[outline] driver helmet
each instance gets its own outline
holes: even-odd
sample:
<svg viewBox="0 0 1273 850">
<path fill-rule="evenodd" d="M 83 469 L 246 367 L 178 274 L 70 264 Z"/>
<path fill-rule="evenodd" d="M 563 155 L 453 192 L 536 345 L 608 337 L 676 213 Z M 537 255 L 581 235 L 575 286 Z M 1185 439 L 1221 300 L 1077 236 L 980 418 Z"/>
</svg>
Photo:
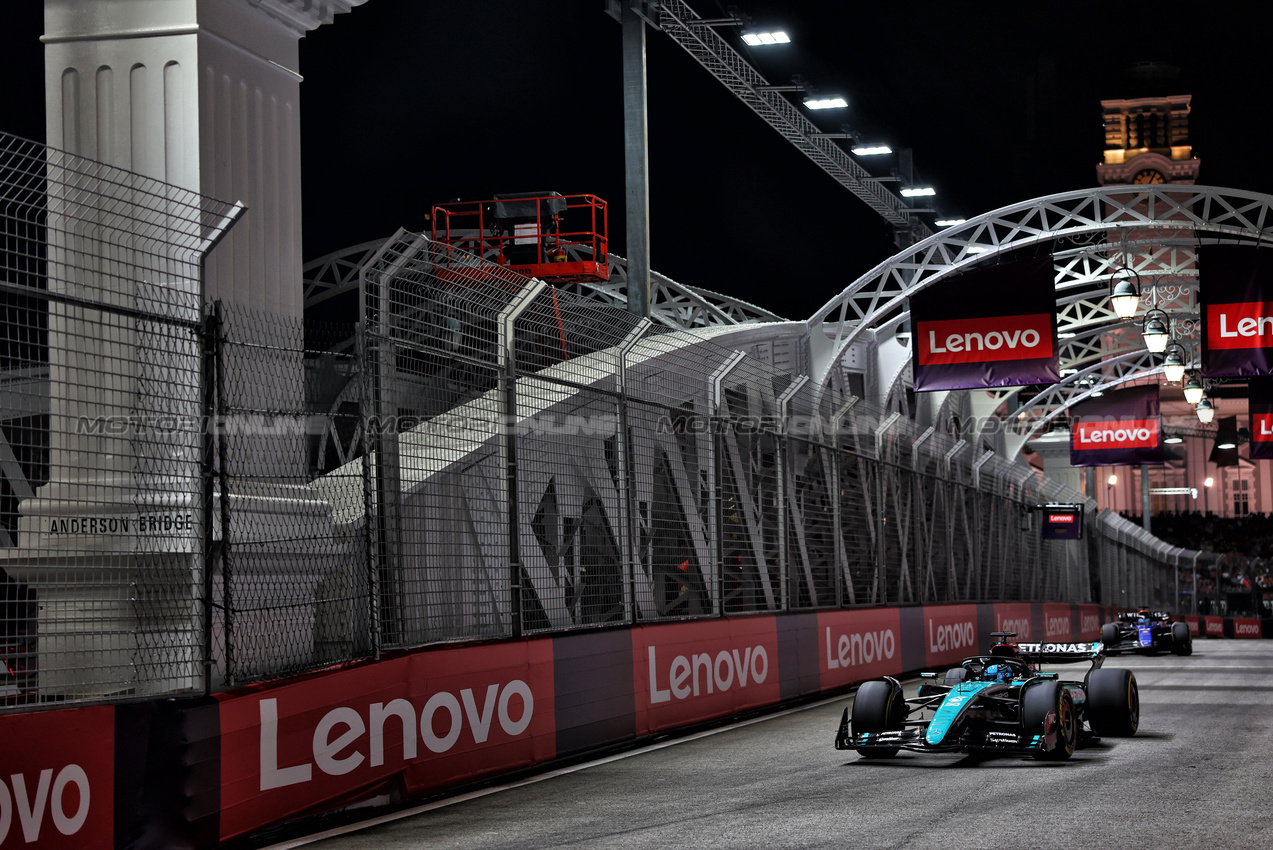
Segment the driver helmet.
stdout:
<svg viewBox="0 0 1273 850">
<path fill-rule="evenodd" d="M 1010 682 L 1012 678 L 1012 671 L 1009 665 L 1001 663 L 989 665 L 985 669 L 984 674 L 985 680 L 1006 683 Z"/>
</svg>

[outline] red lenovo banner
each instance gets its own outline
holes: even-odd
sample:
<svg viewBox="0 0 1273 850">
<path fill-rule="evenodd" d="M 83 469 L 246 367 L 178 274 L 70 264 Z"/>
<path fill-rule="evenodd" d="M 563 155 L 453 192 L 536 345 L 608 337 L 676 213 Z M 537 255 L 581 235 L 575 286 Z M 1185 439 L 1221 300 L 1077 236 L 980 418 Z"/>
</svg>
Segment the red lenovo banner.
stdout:
<svg viewBox="0 0 1273 850">
<path fill-rule="evenodd" d="M 1273 252 L 1246 246 L 1224 245 L 1203 245 L 1198 248 L 1198 266 L 1206 284 L 1198 289 L 1199 306 L 1202 313 L 1202 373 L 1208 377 L 1258 376 L 1273 374 Z"/>
<path fill-rule="evenodd" d="M 779 655 L 776 620 L 772 615 L 644 627 L 632 629 L 636 727 L 636 735 L 699 722 L 778 702 L 780 698 Z"/>
<path fill-rule="evenodd" d="M 1160 439 L 1160 414 L 1157 384 L 1108 392 L 1104 396 L 1088 400 L 1074 406 L 1071 418 L 1071 466 L 1080 467 L 1106 465 L 1133 465 L 1162 462 L 1163 454 Z"/>
<path fill-rule="evenodd" d="M 277 821 L 368 796 L 376 787 L 397 784 L 410 796 L 545 761 L 555 756 L 554 673 L 551 638 L 424 652 L 221 698 L 221 838 L 228 839 Z"/>
<path fill-rule="evenodd" d="M 1044 622 L 1044 642 L 1069 642 L 1075 640 L 1072 605 L 1066 603 L 1046 603 L 1042 605 Z"/>
<path fill-rule="evenodd" d="M 1233 618 L 1233 637 L 1239 639 L 1261 638 L 1261 624 L 1259 619 L 1253 618 Z"/>
<path fill-rule="evenodd" d="M 943 665 L 954 664 L 971 655 L 983 653 L 977 626 L 978 617 L 976 604 L 969 605 L 927 606 L 923 607 L 924 617 L 925 662 L 930 669 Z"/>
<path fill-rule="evenodd" d="M 910 298 L 914 389 L 920 391 L 999 387 L 1059 381 L 1059 361 L 1057 356 L 1054 275 L 1051 258 L 1039 257 L 979 268 L 921 290 Z"/>
<path fill-rule="evenodd" d="M 72 850 L 114 847 L 114 707 L 107 706 L 16 715 L 4 718 L 4 738 L 0 745 L 0 848 L 31 847 Z"/>
<path fill-rule="evenodd" d="M 715 620 L 633 628 L 633 672 L 636 697 L 636 735 L 717 718 L 780 701 L 780 678 L 778 670 L 778 625 L 774 617 L 744 617 L 737 620 Z"/>
<path fill-rule="evenodd" d="M 1103 623 L 1101 606 L 1090 604 L 1082 604 L 1078 605 L 1080 620 L 1079 641 L 1099 641 L 1101 628 Z"/>
<path fill-rule="evenodd" d="M 1273 459 L 1273 379 L 1265 378 L 1256 378 L 1248 381 L 1250 429 L 1249 455 L 1250 459 Z"/>
<path fill-rule="evenodd" d="M 1211 637 L 1224 637 L 1224 620 L 1220 617 L 1212 617 L 1208 616 L 1203 618 L 1206 636 Z"/>
<path fill-rule="evenodd" d="M 894 608 L 828 612 L 819 613 L 817 617 L 820 646 L 820 685 L 825 690 L 903 672 L 899 610 Z"/>
<path fill-rule="evenodd" d="M 1010 640 L 1018 642 L 1032 642 L 1040 639 L 1039 631 L 1034 626 L 1033 606 L 1029 603 L 997 603 L 993 605 L 995 626 L 994 631 L 999 632 L 1015 633 L 1016 637 Z"/>
</svg>

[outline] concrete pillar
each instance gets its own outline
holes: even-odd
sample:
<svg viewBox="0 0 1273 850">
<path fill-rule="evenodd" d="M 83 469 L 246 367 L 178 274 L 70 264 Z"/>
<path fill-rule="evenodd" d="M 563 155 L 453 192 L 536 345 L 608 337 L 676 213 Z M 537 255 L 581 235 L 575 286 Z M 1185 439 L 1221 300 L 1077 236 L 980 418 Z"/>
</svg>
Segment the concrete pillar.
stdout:
<svg viewBox="0 0 1273 850">
<path fill-rule="evenodd" d="M 76 216 L 78 191 L 99 192 L 102 183 L 62 184 L 50 167 L 49 291 L 197 322 L 204 299 L 272 315 L 273 328 L 301 327 L 302 307 L 298 42 L 301 36 L 363 0 L 45 0 L 46 120 L 48 145 L 174 186 L 157 197 L 135 193 L 120 202 L 141 216 L 193 194 L 246 203 L 248 213 L 201 270 L 192 251 L 160 255 L 113 232 L 107 219 L 61 230 L 55 224 Z M 40 600 L 39 682 L 42 696 L 82 696 L 116 692 L 159 693 L 201 687 L 202 497 L 198 427 L 155 437 L 150 432 L 84 433 L 82 419 L 163 415 L 196 416 L 201 411 L 198 339 L 169 324 L 54 303 L 50 305 L 50 481 L 21 506 L 18 548 L 4 553 L 6 571 L 34 588 Z M 258 437 L 238 441 L 231 498 L 232 540 L 260 561 L 248 569 L 262 598 L 276 598 L 280 587 L 303 608 L 324 568 L 314 557 L 303 562 L 275 541 L 331 537 L 330 508 L 308 490 L 300 437 Z M 236 400 L 244 409 L 302 410 L 304 384 L 301 359 L 238 348 L 228 366 L 237 377 Z M 312 655 L 313 608 L 262 639 L 272 644 L 282 670 Z M 103 534 L 88 518 L 110 519 L 134 532 Z M 189 222 L 192 239 L 205 223 Z M 66 521 L 78 534 L 57 532 Z"/>
</svg>

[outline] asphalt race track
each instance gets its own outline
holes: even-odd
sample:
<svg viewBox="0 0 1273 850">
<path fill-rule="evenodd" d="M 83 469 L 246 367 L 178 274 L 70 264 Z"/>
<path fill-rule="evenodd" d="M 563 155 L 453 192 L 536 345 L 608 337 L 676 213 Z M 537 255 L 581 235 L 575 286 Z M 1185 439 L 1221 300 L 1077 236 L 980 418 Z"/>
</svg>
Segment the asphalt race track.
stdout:
<svg viewBox="0 0 1273 850">
<path fill-rule="evenodd" d="M 433 848 L 679 847 L 1028 848 L 1118 847 L 1269 848 L 1273 840 L 1273 641 L 1197 640 L 1192 658 L 1120 656 L 1106 663 L 1134 669 L 1143 701 L 1140 731 L 1131 739 L 1105 739 L 1078 751 L 1070 761 L 1054 764 L 1013 757 L 980 760 L 954 755 L 929 756 L 903 752 L 894 760 L 868 762 L 831 746 L 836 726 L 849 697 L 840 698 L 532 778 L 529 782 L 433 804 L 337 834 L 275 845 L 326 850 Z M 1085 664 L 1053 669 L 1082 675 Z"/>
</svg>

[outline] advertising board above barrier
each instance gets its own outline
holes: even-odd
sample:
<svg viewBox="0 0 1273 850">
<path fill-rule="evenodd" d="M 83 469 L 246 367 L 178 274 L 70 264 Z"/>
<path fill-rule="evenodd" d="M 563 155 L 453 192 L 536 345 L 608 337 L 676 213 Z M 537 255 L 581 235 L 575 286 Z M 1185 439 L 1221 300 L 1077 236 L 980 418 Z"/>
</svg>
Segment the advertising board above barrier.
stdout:
<svg viewBox="0 0 1273 850">
<path fill-rule="evenodd" d="M 224 697 L 220 702 L 222 810 L 220 832 L 223 841 L 256 828 L 357 795 L 391 779 L 409 796 L 549 760 L 555 756 L 552 639 L 545 639 L 428 651 Z"/>
<path fill-rule="evenodd" d="M 1190 631 L 1191 636 L 1196 637 L 1200 636 L 1199 616 L 1188 615 L 1181 618 L 1188 626 Z"/>
<path fill-rule="evenodd" d="M 32 713 L 5 717 L 0 757 L 0 848 L 35 847 L 51 850 L 84 850 L 114 847 L 114 707 L 106 706 Z"/>
<path fill-rule="evenodd" d="M 1224 637 L 1224 619 L 1217 617 L 1206 617 L 1201 619 L 1203 620 L 1205 635 L 1209 637 Z"/>
</svg>

